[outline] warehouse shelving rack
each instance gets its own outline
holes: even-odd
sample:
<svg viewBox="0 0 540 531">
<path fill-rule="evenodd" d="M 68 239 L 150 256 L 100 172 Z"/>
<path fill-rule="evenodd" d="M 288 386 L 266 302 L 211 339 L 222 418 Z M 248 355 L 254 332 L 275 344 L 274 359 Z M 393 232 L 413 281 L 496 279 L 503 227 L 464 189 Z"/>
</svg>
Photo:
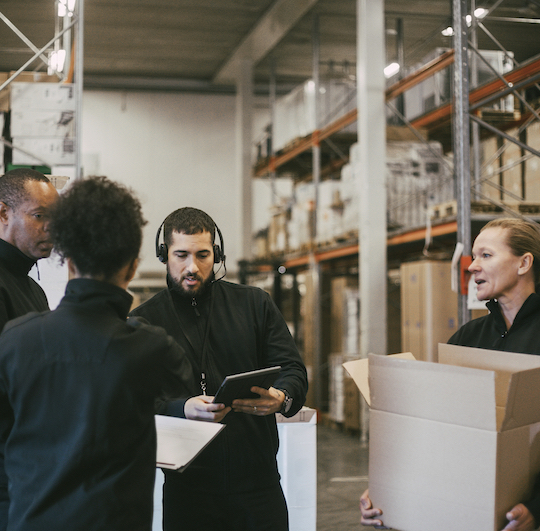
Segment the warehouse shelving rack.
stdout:
<svg viewBox="0 0 540 531">
<path fill-rule="evenodd" d="M 429 237 L 435 254 L 440 251 L 450 257 L 457 241 L 465 242 L 465 254 L 470 254 L 471 238 L 487 220 L 502 214 L 539 219 L 538 212 L 526 213 L 518 208 L 482 195 L 480 184 L 487 180 L 482 173 L 485 169 L 480 162 L 480 139 L 493 134 L 516 145 L 531 156 L 540 156 L 540 152 L 518 138 L 512 137 L 507 131 L 517 128 L 520 132 L 539 118 L 533 103 L 528 103 L 524 96 L 525 89 L 538 86 L 540 78 L 540 57 L 533 58 L 522 64 L 514 64 L 514 68 L 503 76 L 494 72 L 496 78 L 480 86 L 476 85 L 474 72 L 476 57 L 480 55 L 476 47 L 475 31 L 484 31 L 504 54 L 510 55 L 486 28 L 486 23 L 475 20 L 472 27 L 467 33 L 466 12 L 466 1 L 453 0 L 454 27 L 462 29 L 456 32 L 464 41 L 455 40 L 455 49 L 449 51 L 427 64 L 421 69 L 386 88 L 385 98 L 389 107 L 420 141 L 439 140 L 447 152 L 453 145 L 456 163 L 454 177 L 458 183 L 457 199 L 450 216 L 443 216 L 422 228 L 389 230 L 387 240 L 388 264 L 426 254 L 425 244 Z M 294 275 L 318 267 L 317 274 L 338 264 L 358 265 L 359 243 L 355 239 L 321 247 L 313 243 L 302 249 L 258 258 L 240 263 L 240 277 L 246 280 L 252 275 L 264 273 L 274 275 L 274 295 L 279 306 L 281 296 L 280 277 L 285 271 Z M 358 110 L 354 109 L 327 125 L 296 141 L 293 145 L 258 162 L 253 171 L 254 176 L 273 179 L 286 172 L 291 172 L 292 162 L 302 156 L 305 167 L 310 154 L 327 142 L 339 137 L 340 132 L 358 119 Z M 457 105 L 449 102 L 409 122 L 391 102 L 416 85 L 445 68 L 453 68 L 457 81 L 454 90 L 454 100 L 462 105 L 456 112 Z M 483 108 L 487 105 L 512 93 L 520 103 L 518 112 L 513 116 L 495 116 L 489 121 L 484 118 Z M 325 167 L 315 167 L 322 157 L 313 156 L 311 172 L 318 178 L 326 173 L 336 172 L 347 160 L 342 157 L 329 161 Z M 460 295 L 460 322 L 468 320 L 470 315 L 465 306 L 465 292 Z M 483 200 L 491 205 L 483 211 L 471 213 L 471 204 Z M 512 192 L 499 185 L 501 196 Z M 472 72 L 469 80 L 469 52 L 473 58 L 471 64 Z M 520 203 L 525 198 L 514 196 L 515 202 Z M 463 138 L 471 138 L 471 142 L 463 142 Z M 472 165 L 469 156 L 469 148 L 472 153 Z M 515 163 L 523 164 L 523 158 Z M 501 3 L 496 2 L 493 10 Z"/>
<path fill-rule="evenodd" d="M 61 82 L 73 83 L 75 90 L 75 176 L 82 177 L 81 145 L 82 129 L 82 100 L 84 56 L 84 0 L 76 0 L 73 12 L 64 16 L 58 15 L 58 5 L 61 0 L 54 0 L 51 4 L 51 9 L 55 8 L 55 17 L 54 36 L 41 48 L 36 47 L 4 14 L 0 12 L 0 20 L 8 26 L 28 47 L 33 54 L 19 69 L 12 73 L 8 79 L 0 84 L 0 91 L 8 87 L 12 82 L 17 81 L 18 76 L 38 61 L 35 71 L 40 71 L 43 66 L 48 67 L 48 59 L 46 53 L 57 49 L 61 41 L 70 59 L 70 67 L 66 75 L 56 74 Z M 2 137 L 0 141 L 9 148 L 16 149 L 9 141 Z M 49 166 L 48 161 L 42 160 L 43 165 Z M 40 157 L 28 152 L 39 161 Z"/>
</svg>

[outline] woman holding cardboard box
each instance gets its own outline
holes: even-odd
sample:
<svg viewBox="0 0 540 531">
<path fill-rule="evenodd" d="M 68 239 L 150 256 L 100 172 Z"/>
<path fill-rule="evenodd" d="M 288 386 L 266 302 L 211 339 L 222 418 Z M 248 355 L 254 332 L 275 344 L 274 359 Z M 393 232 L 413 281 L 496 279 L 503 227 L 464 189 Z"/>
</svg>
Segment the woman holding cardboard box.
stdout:
<svg viewBox="0 0 540 531">
<path fill-rule="evenodd" d="M 473 261 L 469 267 L 477 286 L 477 295 L 480 300 L 486 300 L 490 314 L 464 324 L 447 342 L 456 345 L 520 353 L 540 355 L 540 296 L 536 287 L 540 280 L 540 227 L 535 223 L 513 218 L 503 218 L 491 221 L 482 228 L 473 245 Z M 536 481 L 531 498 L 523 503 L 518 504 L 507 513 L 509 524 L 503 529 L 517 531 L 531 531 L 540 525 L 540 475 Z M 383 528 L 382 509 L 372 507 L 367 489 L 360 498 L 361 524 Z"/>
</svg>

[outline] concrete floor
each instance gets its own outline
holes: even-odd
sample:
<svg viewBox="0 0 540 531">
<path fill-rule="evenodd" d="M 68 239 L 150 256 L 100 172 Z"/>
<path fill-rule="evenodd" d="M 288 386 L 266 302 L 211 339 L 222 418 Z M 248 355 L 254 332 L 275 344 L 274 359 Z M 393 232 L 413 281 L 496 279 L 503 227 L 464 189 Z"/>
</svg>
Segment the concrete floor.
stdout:
<svg viewBox="0 0 540 531">
<path fill-rule="evenodd" d="M 367 488 L 368 456 L 368 448 L 361 448 L 359 436 L 345 433 L 319 423 L 317 427 L 317 531 L 338 531 L 370 529 L 360 526 L 359 498 L 362 492 Z"/>
</svg>

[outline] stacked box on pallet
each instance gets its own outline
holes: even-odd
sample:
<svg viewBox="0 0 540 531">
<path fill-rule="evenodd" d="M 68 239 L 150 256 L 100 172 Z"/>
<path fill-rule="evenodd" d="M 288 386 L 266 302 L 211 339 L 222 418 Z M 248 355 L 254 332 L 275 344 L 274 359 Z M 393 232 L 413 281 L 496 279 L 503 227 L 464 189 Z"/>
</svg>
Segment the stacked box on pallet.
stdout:
<svg viewBox="0 0 540 531">
<path fill-rule="evenodd" d="M 342 364 L 344 361 L 342 354 L 331 354 L 329 357 L 329 416 L 332 421 L 340 424 L 344 422 L 345 418 L 345 399 L 344 378 L 345 376 Z"/>
<path fill-rule="evenodd" d="M 355 178 L 352 164 L 350 163 L 344 165 L 341 172 L 341 183 L 340 187 L 341 199 L 343 205 L 342 222 L 342 228 L 345 235 L 350 235 L 357 234 L 359 222 L 359 196 L 357 187 L 357 183 Z"/>
<path fill-rule="evenodd" d="M 500 186 L 501 182 L 500 161 L 498 137 L 494 136 L 482 141 L 482 166 L 480 190 L 482 194 L 481 199 L 501 201 L 501 197 Z"/>
<path fill-rule="evenodd" d="M 493 200 L 511 205 L 519 203 L 524 201 L 528 203 L 540 203 L 540 159 L 518 145 L 504 138 L 493 136 L 482 141 L 482 150 L 481 199 Z M 508 130 L 507 134 L 535 149 L 540 151 L 540 125 L 536 122 L 527 127 L 526 132 L 519 133 L 517 129 Z"/>
<path fill-rule="evenodd" d="M 425 225 L 432 205 L 436 205 L 454 198 L 453 182 L 449 164 L 445 164 L 441 143 L 435 142 L 424 143 L 416 142 L 392 142 L 387 144 L 387 186 L 388 224 L 390 228 L 413 228 Z"/>
<path fill-rule="evenodd" d="M 401 265 L 401 343 L 403 351 L 414 352 L 416 358 L 428 361 L 436 361 L 437 343 L 446 343 L 453 333 L 457 331 L 457 298 L 451 288 L 451 261 L 426 261 L 407 262 Z"/>
<path fill-rule="evenodd" d="M 274 206 L 268 230 L 268 250 L 272 253 L 284 252 L 289 249 L 288 232 L 288 226 L 289 212 L 287 208 L 283 206 Z"/>
<path fill-rule="evenodd" d="M 320 85 L 319 114 L 315 121 L 315 94 L 313 81 L 309 80 L 294 89 L 288 94 L 277 99 L 275 107 L 275 116 L 273 135 L 273 147 L 276 151 L 281 150 L 296 139 L 309 135 L 314 131 L 338 118 L 356 107 L 356 90 L 354 84 L 344 80 L 334 80 L 322 81 Z M 356 124 L 354 123 L 342 131 L 347 132 L 356 130 Z"/>
<path fill-rule="evenodd" d="M 347 385 L 348 375 L 344 373 L 342 367 L 334 366 L 338 356 L 343 362 L 358 358 L 359 330 L 359 302 L 358 275 L 334 277 L 331 282 L 330 335 L 330 351 L 336 353 L 329 356 L 330 367 L 329 378 L 329 409 L 332 420 L 343 423 L 345 427 L 358 430 L 359 422 L 358 393 L 354 386 Z"/>
<path fill-rule="evenodd" d="M 13 82 L 11 89 L 11 134 L 13 146 L 12 164 L 35 165 L 45 164 L 49 166 L 60 165 L 73 165 L 75 161 L 75 93 L 73 84 L 49 83 Z"/>
<path fill-rule="evenodd" d="M 343 203 L 341 198 L 340 187 L 341 181 L 327 180 L 319 184 L 318 193 L 317 218 L 317 243 L 330 243 L 343 234 L 343 227 L 342 223 L 343 215 Z"/>
<path fill-rule="evenodd" d="M 292 205 L 290 219 L 288 225 L 288 234 L 289 246 L 291 250 L 296 250 L 300 249 L 311 241 L 314 210 L 315 189 L 313 183 L 303 183 L 295 187 L 295 200 Z"/>
<path fill-rule="evenodd" d="M 525 161 L 525 189 L 524 193 L 526 201 L 535 202 L 540 202 L 540 158 L 533 155 Z M 537 151 L 540 151 L 540 123 L 536 121 L 527 128 L 527 144 Z"/>
<path fill-rule="evenodd" d="M 504 169 L 502 176 L 502 185 L 506 193 L 503 194 L 503 201 L 510 203 L 515 203 L 524 199 L 524 193 L 522 180 L 524 167 L 522 156 L 522 151 L 521 147 L 511 141 L 505 140 L 505 148 L 502 154 L 502 169 Z M 518 130 L 514 129 L 507 132 L 510 136 L 519 140 Z"/>
</svg>

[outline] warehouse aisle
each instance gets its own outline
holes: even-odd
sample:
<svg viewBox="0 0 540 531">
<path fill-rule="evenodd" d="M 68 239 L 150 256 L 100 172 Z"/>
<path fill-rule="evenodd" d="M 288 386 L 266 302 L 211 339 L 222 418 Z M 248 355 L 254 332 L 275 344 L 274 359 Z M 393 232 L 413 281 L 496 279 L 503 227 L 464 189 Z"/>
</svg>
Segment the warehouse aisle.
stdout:
<svg viewBox="0 0 540 531">
<path fill-rule="evenodd" d="M 368 456 L 368 448 L 361 448 L 358 435 L 351 435 L 320 424 L 317 429 L 317 531 L 340 531 L 370 529 L 360 526 L 359 497 L 367 486 Z"/>
</svg>

